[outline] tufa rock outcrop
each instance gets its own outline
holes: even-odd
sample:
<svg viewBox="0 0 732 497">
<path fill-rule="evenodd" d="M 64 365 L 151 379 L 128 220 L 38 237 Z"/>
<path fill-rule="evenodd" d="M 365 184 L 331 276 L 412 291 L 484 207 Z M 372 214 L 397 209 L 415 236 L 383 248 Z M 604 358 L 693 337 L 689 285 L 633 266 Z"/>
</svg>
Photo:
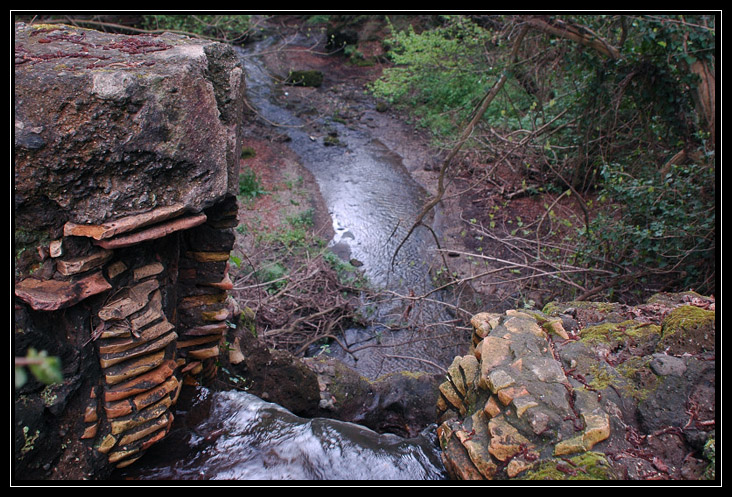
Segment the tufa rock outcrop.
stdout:
<svg viewBox="0 0 732 497">
<path fill-rule="evenodd" d="M 230 46 L 172 35 L 148 36 L 115 35 L 61 25 L 15 25 L 15 130 L 14 163 L 15 307 L 14 351 L 16 358 L 32 348 L 60 358 L 64 382 L 45 386 L 32 378 L 15 391 L 14 440 L 14 478 L 19 479 L 67 479 L 104 478 L 113 468 L 130 465 L 170 431 L 176 400 L 187 377 L 213 375 L 228 323 L 239 312 L 229 295 L 228 261 L 237 222 L 236 194 L 244 81 L 239 59 Z"/>
<path fill-rule="evenodd" d="M 452 479 L 714 479 L 715 407 L 715 323 L 714 300 L 690 293 L 673 295 L 657 295 L 641 306 L 629 307 L 616 304 L 585 303 L 551 304 L 541 312 L 532 310 L 508 311 L 504 314 L 480 313 L 472 318 L 473 338 L 469 355 L 456 357 L 440 389 L 438 434 L 443 451 L 443 461 Z"/>
</svg>

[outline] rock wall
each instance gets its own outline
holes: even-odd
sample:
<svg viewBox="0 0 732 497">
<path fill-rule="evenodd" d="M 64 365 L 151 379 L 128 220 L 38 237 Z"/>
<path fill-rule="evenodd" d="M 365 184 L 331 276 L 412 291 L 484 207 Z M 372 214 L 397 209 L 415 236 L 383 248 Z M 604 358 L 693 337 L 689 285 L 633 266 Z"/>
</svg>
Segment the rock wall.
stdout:
<svg viewBox="0 0 732 497">
<path fill-rule="evenodd" d="M 22 358 L 31 347 L 61 359 L 63 382 L 46 386 L 32 377 L 14 393 L 14 477 L 18 479 L 75 479 L 104 477 L 113 468 L 131 464 L 168 433 L 182 383 L 194 375 L 213 375 L 227 325 L 238 311 L 229 296 L 228 262 L 237 223 L 237 191 L 244 81 L 239 59 L 229 46 L 172 35 L 148 36 L 115 35 L 61 25 L 15 25 L 14 261 L 15 265 L 14 355 Z"/>
<path fill-rule="evenodd" d="M 473 317 L 473 340 L 470 354 L 456 358 L 440 388 L 438 433 L 447 470 L 454 479 L 713 479 L 715 474 L 715 300 L 689 293 L 674 295 L 656 295 L 643 306 L 630 307 L 614 304 L 586 303 L 550 304 L 543 312 L 522 310 L 502 314 L 482 313 Z"/>
</svg>

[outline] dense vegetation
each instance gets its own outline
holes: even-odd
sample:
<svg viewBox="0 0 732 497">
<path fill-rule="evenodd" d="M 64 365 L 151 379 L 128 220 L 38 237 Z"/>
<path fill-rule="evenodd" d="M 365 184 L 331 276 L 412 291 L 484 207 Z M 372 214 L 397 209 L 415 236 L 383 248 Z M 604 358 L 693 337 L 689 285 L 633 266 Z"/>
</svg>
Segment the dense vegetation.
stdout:
<svg viewBox="0 0 732 497">
<path fill-rule="evenodd" d="M 391 64 L 371 87 L 375 95 L 408 110 L 450 150 L 475 114 L 483 112 L 462 149 L 472 153 L 470 176 L 506 187 L 510 176 L 514 184 L 505 197 L 549 193 L 574 197 L 582 215 L 562 231 L 562 243 L 537 246 L 537 259 L 589 269 L 580 273 L 585 294 L 629 289 L 629 282 L 645 282 L 647 287 L 665 290 L 693 289 L 712 294 L 715 289 L 715 128 L 714 117 L 715 15 L 606 15 L 518 16 L 434 16 L 417 28 L 393 29 L 387 42 Z"/>
<path fill-rule="evenodd" d="M 536 194 L 546 210 L 534 220 L 516 219 L 502 240 L 521 250 L 523 266 L 530 266 L 534 274 L 559 274 L 563 286 L 576 289 L 571 297 L 587 298 L 600 293 L 611 300 L 618 293 L 640 297 L 652 291 L 693 289 L 706 294 L 715 293 L 716 222 L 715 117 L 716 20 L 714 13 L 677 15 L 559 15 L 301 16 L 308 25 L 346 19 L 350 23 L 377 17 L 388 25 L 382 41 L 387 50 L 383 76 L 369 87 L 374 96 L 408 112 L 418 125 L 428 128 L 442 148 L 463 154 L 448 156 L 446 174 L 467 177 L 492 200 L 483 204 L 486 218 L 477 220 L 478 237 L 496 233 L 498 217 L 511 218 L 509 200 Z M 138 15 L 133 29 L 151 32 L 169 30 L 235 43 L 244 42 L 257 28 L 257 17 L 245 15 L 200 15 Z M 91 16 L 92 27 L 114 27 L 108 16 Z M 574 215 L 561 214 L 556 207 L 571 200 L 577 208 Z M 358 50 L 355 42 L 341 52 L 353 56 Z M 495 191 L 506 201 L 496 202 Z"/>
</svg>

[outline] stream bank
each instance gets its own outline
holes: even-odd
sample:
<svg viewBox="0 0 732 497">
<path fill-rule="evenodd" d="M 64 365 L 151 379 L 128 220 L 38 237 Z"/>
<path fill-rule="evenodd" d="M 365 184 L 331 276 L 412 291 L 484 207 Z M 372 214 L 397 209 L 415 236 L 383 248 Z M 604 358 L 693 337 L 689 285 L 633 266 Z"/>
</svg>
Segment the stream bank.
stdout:
<svg viewBox="0 0 732 497">
<path fill-rule="evenodd" d="M 466 331 L 454 326 L 451 332 L 419 329 L 418 324 L 454 320 L 454 315 L 435 319 L 399 296 L 429 291 L 430 232 L 414 235 L 392 268 L 389 256 L 425 200 L 426 192 L 410 175 L 401 158 L 371 133 L 379 116 L 352 77 L 324 70 L 323 64 L 348 72 L 353 69 L 338 59 L 313 55 L 304 45 L 259 46 L 244 54 L 250 108 L 244 129 L 242 172 L 250 175 L 256 188 L 240 195 L 239 224 L 230 272 L 242 317 L 227 338 L 230 350 L 211 393 L 199 386 L 179 403 L 174 432 L 143 464 L 115 476 L 124 479 L 280 479 L 445 479 L 434 426 L 438 381 L 455 354 L 468 347 Z M 267 339 L 278 336 L 295 317 L 261 305 L 262 301 L 301 286 L 302 281 L 323 281 L 335 272 L 339 278 L 341 293 L 350 293 L 349 301 L 335 304 L 351 308 L 343 339 L 313 343 L 301 361 L 286 347 Z M 314 66 L 326 76 L 319 88 L 274 84 L 269 76 L 284 80 L 277 63 L 304 67 L 310 70 Z M 366 276 L 366 287 L 355 278 L 344 283 L 343 274 L 357 272 Z M 381 328 L 357 326 L 357 315 L 368 317 L 360 322 L 382 322 Z M 237 452 L 236 469 L 223 461 L 232 449 Z M 271 446 L 260 446 L 258 439 L 280 440 L 273 432 L 282 433 L 282 439 Z M 331 92 L 328 85 L 345 80 L 350 83 Z M 282 268 L 281 274 L 264 274 L 263 267 Z M 307 452 L 297 459 L 290 454 L 295 448 Z M 262 65 L 246 56 L 261 56 Z M 264 293 L 246 293 L 254 287 Z M 298 264 L 307 268 L 298 274 Z"/>
<path fill-rule="evenodd" d="M 379 67 L 357 68 L 338 55 L 324 56 L 312 48 L 317 40 L 292 35 L 279 45 L 267 39 L 244 55 L 252 114 L 245 131 L 244 147 L 252 151 L 242 162 L 242 170 L 258 178 L 262 194 L 240 202 L 238 249 L 246 262 L 237 274 L 244 280 L 262 264 L 282 268 L 261 245 L 270 232 L 287 233 L 288 243 L 295 230 L 292 220 L 308 215 L 312 232 L 328 246 L 324 256 L 341 278 L 346 273 L 363 275 L 366 281 L 343 285 L 344 291 L 351 291 L 352 323 L 338 323 L 341 338 L 316 342 L 304 355 L 331 356 L 347 363 L 370 380 L 402 370 L 441 374 L 456 354 L 463 351 L 469 332 L 460 325 L 457 306 L 441 305 L 442 297 L 438 292 L 424 300 L 416 297 L 434 292 L 435 276 L 445 269 L 436 249 L 442 215 L 438 209 L 427 227 L 417 227 L 402 246 L 396 259 L 391 259 L 429 195 L 430 179 L 424 166 L 432 153 L 423 136 L 409 136 L 411 129 L 400 120 L 377 109 L 376 102 L 365 93 L 366 83 L 378 75 Z M 271 318 L 261 304 L 262 295 L 240 294 L 241 305 L 254 308 L 253 325 L 260 337 L 277 334 L 288 327 Z M 285 78 L 294 69 L 322 73 L 322 81 L 316 87 L 288 85 Z M 318 246 L 305 247 L 304 259 L 324 252 Z M 285 257 L 304 247 L 289 243 L 280 253 Z M 384 347 L 389 342 L 396 345 L 387 351 Z M 290 263 L 292 281 L 297 278 Z"/>
</svg>

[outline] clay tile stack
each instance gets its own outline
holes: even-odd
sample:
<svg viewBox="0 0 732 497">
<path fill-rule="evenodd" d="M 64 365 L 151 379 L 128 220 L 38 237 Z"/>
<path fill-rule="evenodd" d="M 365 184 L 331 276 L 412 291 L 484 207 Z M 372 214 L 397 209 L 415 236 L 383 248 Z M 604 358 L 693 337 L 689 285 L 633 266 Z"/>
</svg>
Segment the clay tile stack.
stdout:
<svg viewBox="0 0 732 497">
<path fill-rule="evenodd" d="M 181 251 L 178 300 L 179 326 L 179 338 L 177 344 L 178 355 L 187 361 L 184 372 L 195 375 L 202 373 L 206 376 L 214 375 L 216 366 L 214 359 L 218 357 L 220 352 L 219 346 L 229 327 L 237 306 L 227 293 L 233 286 L 229 276 L 229 253 L 233 247 L 234 237 L 230 228 L 237 225 L 235 201 L 224 203 L 216 209 L 207 212 L 208 222 L 184 233 Z"/>
<path fill-rule="evenodd" d="M 237 224 L 235 198 L 231 197 L 203 213 L 187 213 L 183 205 L 173 205 L 95 225 L 66 222 L 63 239 L 52 241 L 45 249 L 46 260 L 53 262 L 51 274 L 27 278 L 16 285 L 15 293 L 35 310 L 52 311 L 72 306 L 93 296 L 98 298 L 89 301 L 91 326 L 78 340 L 85 345 L 93 341 L 101 371 L 101 380 L 90 391 L 83 415 L 84 429 L 81 439 L 87 440 L 113 464 L 122 468 L 140 458 L 149 447 L 167 435 L 173 420 L 171 409 L 176 402 L 184 378 L 214 374 L 220 345 L 237 307 L 227 294 L 233 286 L 228 274 L 228 259 L 235 240 L 231 228 Z"/>
</svg>

